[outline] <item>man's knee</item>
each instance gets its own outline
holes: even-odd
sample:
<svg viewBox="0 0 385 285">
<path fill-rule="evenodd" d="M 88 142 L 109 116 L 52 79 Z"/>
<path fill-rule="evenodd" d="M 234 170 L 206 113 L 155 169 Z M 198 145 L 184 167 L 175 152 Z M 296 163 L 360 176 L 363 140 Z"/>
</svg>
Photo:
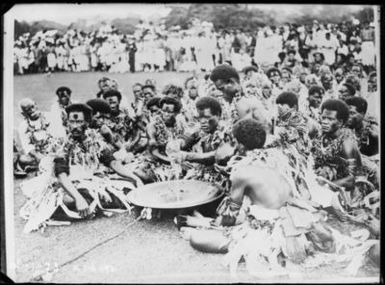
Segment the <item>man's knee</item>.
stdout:
<svg viewBox="0 0 385 285">
<path fill-rule="evenodd" d="M 138 169 L 140 170 L 136 170 L 135 169 L 134 174 L 142 180 L 144 184 L 155 182 L 154 176 L 149 173 L 146 173 L 145 171 Z"/>
</svg>

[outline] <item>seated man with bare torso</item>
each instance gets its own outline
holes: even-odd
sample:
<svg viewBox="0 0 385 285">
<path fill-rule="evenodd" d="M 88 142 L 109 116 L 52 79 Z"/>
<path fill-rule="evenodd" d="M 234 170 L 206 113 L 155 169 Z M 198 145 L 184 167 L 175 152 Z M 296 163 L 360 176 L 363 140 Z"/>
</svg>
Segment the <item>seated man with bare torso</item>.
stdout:
<svg viewBox="0 0 385 285">
<path fill-rule="evenodd" d="M 315 163 L 314 167 L 317 174 L 339 186 L 344 188 L 348 191 L 353 189 L 357 171 L 361 166 L 361 158 L 354 133 L 345 127 L 345 125 L 349 117 L 349 109 L 345 102 L 337 99 L 329 99 L 324 102 L 321 107 L 321 120 L 322 134 L 317 138 L 313 140 L 311 150 Z"/>
<path fill-rule="evenodd" d="M 263 266 L 263 262 L 258 263 L 266 258 L 269 263 L 270 269 L 279 269 L 279 259 L 283 257 L 295 263 L 302 263 L 310 253 L 316 250 L 330 253 L 336 251 L 336 238 L 339 234 L 324 219 L 326 213 L 304 200 L 297 197 L 290 182 L 292 178 L 288 170 L 288 158 L 277 149 L 262 149 L 267 134 L 263 126 L 253 119 L 243 119 L 234 124 L 234 135 L 240 145 L 239 149 L 241 154 L 229 163 L 232 169 L 230 178 L 232 182 L 230 194 L 218 207 L 216 219 L 206 218 L 197 213 L 193 216 L 178 216 L 177 221 L 178 226 L 200 227 L 204 229 L 183 228 L 183 234 L 194 248 L 204 252 L 227 253 L 228 262 L 237 264 L 243 255 L 249 266 Z M 254 267 L 256 271 L 262 270 Z"/>
<path fill-rule="evenodd" d="M 289 258 L 298 261 L 304 259 L 307 250 L 303 240 L 304 234 L 313 230 L 310 219 L 319 220 L 313 214 L 316 210 L 309 204 L 296 198 L 291 181 L 289 162 L 286 156 L 278 149 L 262 149 L 266 139 L 265 127 L 255 120 L 250 118 L 239 120 L 234 126 L 233 133 L 239 144 L 239 156 L 234 157 L 228 164 L 232 169 L 230 179 L 232 183 L 229 196 L 224 199 L 217 209 L 218 216 L 214 219 L 190 216 L 179 216 L 177 220 L 179 226 L 201 226 L 212 229 L 198 230 L 191 229 L 189 239 L 192 246 L 200 251 L 226 253 L 232 246 L 239 226 L 255 230 L 274 229 L 277 219 L 291 220 L 287 211 L 299 211 L 306 216 L 306 231 L 302 232 L 286 224 L 281 241 L 285 240 L 284 244 L 276 245 L 276 250 L 274 254 L 270 252 L 265 255 L 275 254 L 275 258 L 279 254 L 281 247 L 286 246 L 285 251 Z M 330 236 L 323 241 L 323 245 L 328 251 L 334 244 Z M 327 232 L 322 227 L 318 226 L 319 231 Z M 233 230 L 227 226 L 235 226 Z M 257 212 L 265 216 L 259 216 Z"/>
</svg>

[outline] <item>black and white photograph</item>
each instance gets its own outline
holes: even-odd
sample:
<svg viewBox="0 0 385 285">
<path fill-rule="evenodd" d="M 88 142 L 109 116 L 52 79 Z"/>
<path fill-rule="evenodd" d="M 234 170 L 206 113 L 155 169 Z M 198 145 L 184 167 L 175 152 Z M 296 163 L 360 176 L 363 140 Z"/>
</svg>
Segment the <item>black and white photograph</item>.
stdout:
<svg viewBox="0 0 385 285">
<path fill-rule="evenodd" d="M 380 283 L 380 204 L 380 75 L 381 6 L 359 4 L 315 4 L 143 3 L 14 4 L 3 16 L 3 172 L 4 246 L 7 276 L 14 282 L 60 283 Z"/>
</svg>

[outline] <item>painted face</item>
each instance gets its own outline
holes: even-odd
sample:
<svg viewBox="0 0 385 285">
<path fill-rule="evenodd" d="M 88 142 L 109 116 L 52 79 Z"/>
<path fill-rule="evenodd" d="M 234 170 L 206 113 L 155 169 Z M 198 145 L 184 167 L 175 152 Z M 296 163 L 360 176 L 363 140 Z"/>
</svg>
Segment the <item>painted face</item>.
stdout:
<svg viewBox="0 0 385 285">
<path fill-rule="evenodd" d="M 211 109 L 209 108 L 207 108 L 203 110 L 198 110 L 198 117 L 200 124 L 201 130 L 206 133 L 214 133 L 218 126 L 219 117 L 211 113 Z"/>
<path fill-rule="evenodd" d="M 68 122 L 69 130 L 73 137 L 75 138 L 79 138 L 83 136 L 85 131 L 87 127 L 87 123 L 85 119 L 84 113 L 80 111 L 75 111 L 77 112 L 70 112 L 69 116 L 68 117 Z"/>
<path fill-rule="evenodd" d="M 40 113 L 36 104 L 32 104 L 24 106 L 22 108 L 23 113 L 31 120 L 37 120 L 39 118 L 40 114 Z"/>
<path fill-rule="evenodd" d="M 337 119 L 337 111 L 333 110 L 324 109 L 320 117 L 321 121 L 321 125 L 322 131 L 324 134 L 331 134 L 335 132 L 342 126 L 342 122 L 341 121 Z"/>
<path fill-rule="evenodd" d="M 161 107 L 161 111 L 162 117 L 163 119 L 166 124 L 172 124 L 175 119 L 176 114 L 175 109 L 175 105 L 173 104 L 163 104 L 162 109 Z"/>
<path fill-rule="evenodd" d="M 119 112 L 119 108 L 120 102 L 117 96 L 111 96 L 106 98 L 107 103 L 110 105 L 111 111 L 111 112 L 115 114 Z"/>
<path fill-rule="evenodd" d="M 225 80 L 219 79 L 214 82 L 214 83 L 216 87 L 219 91 L 223 92 L 224 98 L 228 100 L 234 97 L 236 93 L 240 91 L 240 86 L 238 82 L 237 83 L 235 79 L 231 79 Z"/>
<path fill-rule="evenodd" d="M 347 122 L 347 126 L 353 128 L 357 126 L 362 123 L 364 116 L 362 113 L 358 112 L 356 106 L 350 105 L 349 105 L 349 118 Z"/>
</svg>

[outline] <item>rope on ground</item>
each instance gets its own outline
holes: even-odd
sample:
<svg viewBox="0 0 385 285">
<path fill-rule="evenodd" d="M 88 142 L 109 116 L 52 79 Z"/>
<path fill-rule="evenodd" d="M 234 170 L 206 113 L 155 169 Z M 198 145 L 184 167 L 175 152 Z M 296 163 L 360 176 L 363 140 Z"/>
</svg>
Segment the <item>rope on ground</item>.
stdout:
<svg viewBox="0 0 385 285">
<path fill-rule="evenodd" d="M 99 247 L 120 236 L 124 233 L 125 233 L 127 229 L 135 224 L 144 217 L 142 212 L 134 221 L 127 225 L 125 229 L 119 233 L 100 242 L 96 244 L 87 250 L 78 255 L 77 256 L 62 263 L 55 268 L 56 271 L 61 268 L 67 265 L 72 263 L 77 260 L 81 258 L 90 252 Z M 48 271 L 44 271 L 33 277 L 30 281 L 30 282 L 37 281 L 47 281 L 45 280 L 44 279 L 44 275 L 51 273 Z"/>
</svg>

